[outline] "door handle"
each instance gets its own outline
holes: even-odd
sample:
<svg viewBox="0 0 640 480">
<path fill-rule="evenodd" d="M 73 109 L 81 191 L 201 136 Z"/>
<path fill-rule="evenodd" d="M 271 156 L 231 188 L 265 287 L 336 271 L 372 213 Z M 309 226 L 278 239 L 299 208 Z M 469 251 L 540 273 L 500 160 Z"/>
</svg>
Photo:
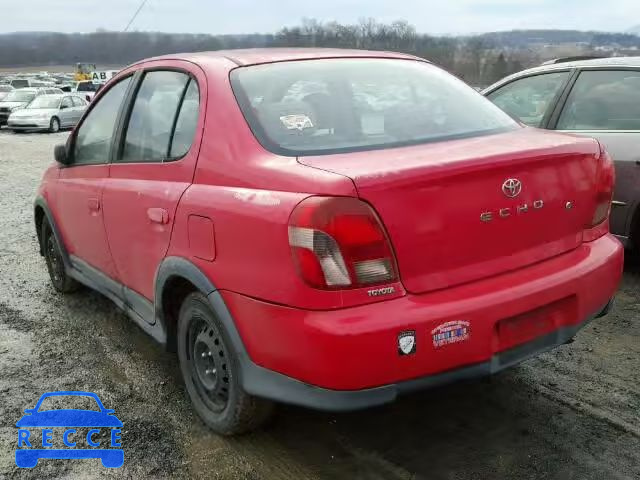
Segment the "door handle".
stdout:
<svg viewBox="0 0 640 480">
<path fill-rule="evenodd" d="M 169 221 L 169 215 L 166 209 L 160 208 L 149 208 L 147 211 L 147 215 L 151 222 L 161 224 L 167 224 Z"/>
<path fill-rule="evenodd" d="M 90 212 L 98 212 L 100 209 L 100 202 L 98 198 L 89 198 L 88 201 L 88 207 Z"/>
</svg>

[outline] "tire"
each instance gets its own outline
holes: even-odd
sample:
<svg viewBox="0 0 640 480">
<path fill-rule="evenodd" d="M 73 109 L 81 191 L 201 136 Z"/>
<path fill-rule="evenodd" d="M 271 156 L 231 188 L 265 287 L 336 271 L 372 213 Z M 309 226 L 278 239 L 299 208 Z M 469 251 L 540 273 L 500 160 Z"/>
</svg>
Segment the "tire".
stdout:
<svg viewBox="0 0 640 480">
<path fill-rule="evenodd" d="M 60 122 L 58 118 L 57 117 L 53 117 L 50 122 L 49 131 L 51 133 L 56 133 L 60 131 Z"/>
<path fill-rule="evenodd" d="M 80 285 L 76 280 L 68 276 L 65 268 L 61 249 L 47 218 L 45 217 L 42 222 L 41 235 L 42 246 L 47 268 L 51 282 L 55 290 L 62 293 L 69 293 L 78 289 Z"/>
<path fill-rule="evenodd" d="M 207 298 L 197 291 L 187 296 L 180 309 L 177 335 L 179 363 L 185 386 L 195 410 L 207 426 L 221 435 L 235 435 L 257 429 L 267 421 L 273 412 L 274 406 L 271 401 L 249 395 L 242 389 L 239 379 L 239 362 L 224 326 L 210 307 Z"/>
</svg>

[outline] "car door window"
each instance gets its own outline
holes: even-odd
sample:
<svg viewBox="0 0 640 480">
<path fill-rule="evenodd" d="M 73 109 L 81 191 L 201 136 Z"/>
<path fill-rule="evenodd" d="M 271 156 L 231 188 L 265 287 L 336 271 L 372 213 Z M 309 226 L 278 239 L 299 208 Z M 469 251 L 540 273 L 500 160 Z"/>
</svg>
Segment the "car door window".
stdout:
<svg viewBox="0 0 640 480">
<path fill-rule="evenodd" d="M 64 97 L 61 103 L 61 108 L 68 109 L 73 107 L 73 104 L 70 98 L 68 97 Z"/>
<path fill-rule="evenodd" d="M 109 158 L 111 142 L 118 113 L 132 77 L 127 77 L 109 89 L 98 101 L 79 128 L 75 143 L 73 164 L 93 164 L 106 163 Z"/>
<path fill-rule="evenodd" d="M 558 122 L 557 130 L 640 130 L 640 71 L 623 71 L 582 71 L 568 97 Z"/>
<path fill-rule="evenodd" d="M 197 83 L 194 79 L 191 79 L 180 108 L 176 124 L 169 151 L 169 159 L 176 159 L 184 156 L 189 150 L 192 144 L 196 130 L 199 112 L 199 91 Z"/>
<path fill-rule="evenodd" d="M 118 162 L 162 162 L 169 158 L 169 151 L 171 136 L 179 106 L 190 78 L 187 74 L 174 71 L 152 71 L 145 74 L 135 99 L 126 131 L 124 145 Z"/>
<path fill-rule="evenodd" d="M 570 72 L 564 71 L 531 76 L 514 81 L 490 93 L 487 97 L 503 110 L 527 125 L 537 127 L 541 126 L 546 113 L 552 108 L 554 99 L 569 77 Z"/>
</svg>

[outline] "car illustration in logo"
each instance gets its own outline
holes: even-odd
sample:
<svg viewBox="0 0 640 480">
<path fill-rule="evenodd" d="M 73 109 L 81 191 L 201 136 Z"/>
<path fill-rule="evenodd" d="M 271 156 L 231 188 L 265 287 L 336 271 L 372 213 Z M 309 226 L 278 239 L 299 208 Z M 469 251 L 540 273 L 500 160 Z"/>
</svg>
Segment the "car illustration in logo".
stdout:
<svg viewBox="0 0 640 480">
<path fill-rule="evenodd" d="M 114 409 L 106 409 L 95 393 L 76 391 L 47 392 L 42 395 L 33 409 L 25 409 L 25 415 L 15 424 L 18 428 L 18 447 L 15 452 L 15 461 L 17 466 L 23 468 L 34 468 L 40 458 L 63 459 L 77 459 L 100 458 L 104 467 L 117 468 L 123 465 L 124 455 L 120 439 L 122 423 L 114 414 Z M 99 410 L 67 409 L 43 409 L 42 405 L 45 400 L 52 397 L 88 397 L 96 402 Z M 64 427 L 62 438 L 65 448 L 53 448 L 53 427 L 57 431 Z M 102 429 L 110 429 L 109 448 L 105 448 L 102 444 L 106 440 L 97 438 Z M 76 444 L 84 438 L 89 448 L 77 448 Z M 89 429 L 86 435 L 81 435 L 77 428 Z"/>
</svg>

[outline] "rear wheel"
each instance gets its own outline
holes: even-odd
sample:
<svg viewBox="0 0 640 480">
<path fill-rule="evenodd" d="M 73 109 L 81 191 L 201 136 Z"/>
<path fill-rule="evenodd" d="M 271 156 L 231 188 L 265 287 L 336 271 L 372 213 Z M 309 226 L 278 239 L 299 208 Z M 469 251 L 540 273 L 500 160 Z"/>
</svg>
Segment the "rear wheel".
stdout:
<svg viewBox="0 0 640 480">
<path fill-rule="evenodd" d="M 53 117 L 50 122 L 50 124 L 49 131 L 52 133 L 57 133 L 60 129 L 60 122 L 58 118 L 54 117 Z"/>
<path fill-rule="evenodd" d="M 184 301 L 180 310 L 178 329 L 178 353 L 182 375 L 189 395 L 196 411 L 205 423 L 216 432 L 226 435 L 240 434 L 258 428 L 269 418 L 273 410 L 272 402 L 247 394 L 240 385 L 238 360 L 224 327 L 210 307 L 206 296 L 198 292 L 190 294 Z"/>
<path fill-rule="evenodd" d="M 41 238 L 43 251 L 48 271 L 52 285 L 58 291 L 62 293 L 67 293 L 77 290 L 79 284 L 72 278 L 67 275 L 60 246 L 48 221 L 45 217 L 42 222 Z"/>
</svg>

